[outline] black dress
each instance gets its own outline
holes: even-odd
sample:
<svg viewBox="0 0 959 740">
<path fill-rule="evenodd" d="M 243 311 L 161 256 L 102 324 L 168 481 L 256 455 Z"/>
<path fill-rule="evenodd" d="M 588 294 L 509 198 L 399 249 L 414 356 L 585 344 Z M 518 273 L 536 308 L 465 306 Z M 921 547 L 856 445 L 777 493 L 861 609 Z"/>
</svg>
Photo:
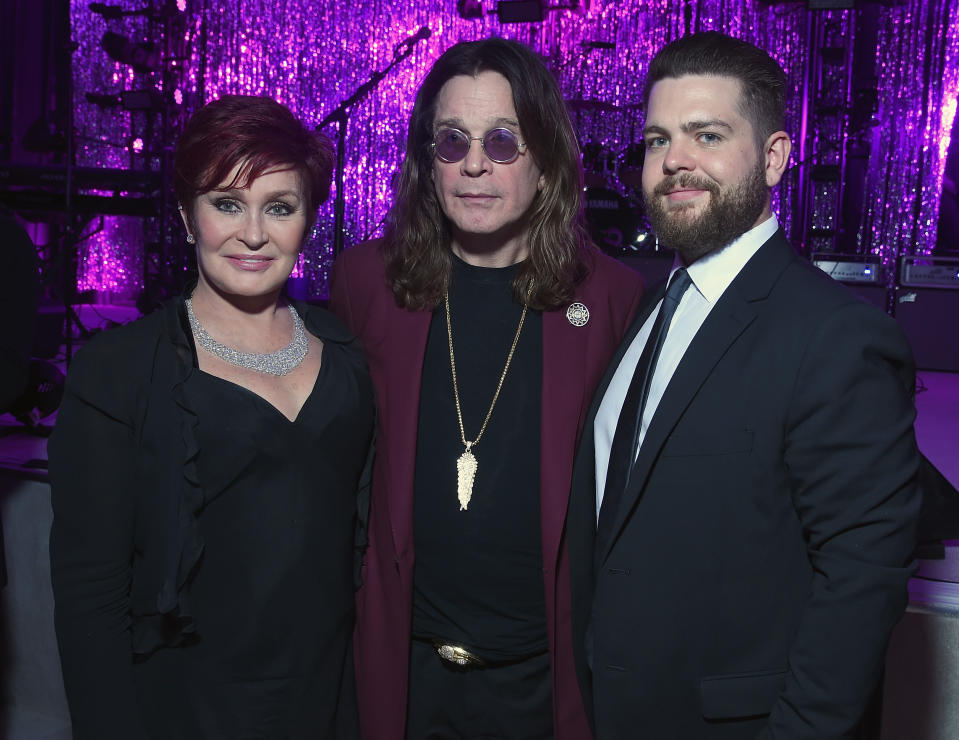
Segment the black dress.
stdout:
<svg viewBox="0 0 959 740">
<path fill-rule="evenodd" d="M 131 721 L 126 707 L 116 712 L 117 727 L 97 715 L 105 711 L 89 682 L 115 683 L 115 673 L 74 656 L 82 650 L 74 644 L 84 627 L 74 628 L 59 614 L 58 628 L 76 737 L 146 737 L 156 740 L 298 740 L 302 738 L 354 738 L 358 736 L 352 659 L 354 527 L 357 511 L 357 484 L 367 458 L 373 415 L 371 386 L 356 345 L 326 340 L 321 368 L 310 396 L 292 423 L 260 395 L 194 368 L 184 379 L 182 405 L 189 407 L 194 419 L 195 469 L 202 500 L 193 515 L 201 551 L 180 597 L 180 609 L 188 604 L 191 629 L 148 653 L 138 653 L 135 630 L 131 677 L 137 727 L 125 735 L 120 723 Z M 162 529 L 134 536 L 147 549 Z M 98 629 L 96 614 L 75 617 Z M 70 596 L 67 582 L 58 590 Z"/>
</svg>

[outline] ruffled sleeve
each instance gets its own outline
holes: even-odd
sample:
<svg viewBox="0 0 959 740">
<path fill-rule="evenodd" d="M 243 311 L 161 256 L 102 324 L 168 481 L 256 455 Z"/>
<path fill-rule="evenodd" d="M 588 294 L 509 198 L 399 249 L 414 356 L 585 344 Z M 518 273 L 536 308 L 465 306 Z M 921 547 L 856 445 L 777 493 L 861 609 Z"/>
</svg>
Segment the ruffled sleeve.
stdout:
<svg viewBox="0 0 959 740">
<path fill-rule="evenodd" d="M 203 552 L 203 544 L 198 525 L 198 517 L 204 502 L 197 466 L 199 451 L 198 418 L 187 391 L 187 382 L 197 367 L 182 300 L 165 305 L 163 320 L 163 341 L 158 345 L 150 388 L 150 407 L 142 426 L 142 446 L 145 464 L 152 469 L 153 478 L 142 514 L 142 560 L 134 570 L 132 614 L 133 653 L 144 656 L 161 647 L 172 647 L 189 641 L 198 634 L 190 605 L 190 580 Z"/>
</svg>

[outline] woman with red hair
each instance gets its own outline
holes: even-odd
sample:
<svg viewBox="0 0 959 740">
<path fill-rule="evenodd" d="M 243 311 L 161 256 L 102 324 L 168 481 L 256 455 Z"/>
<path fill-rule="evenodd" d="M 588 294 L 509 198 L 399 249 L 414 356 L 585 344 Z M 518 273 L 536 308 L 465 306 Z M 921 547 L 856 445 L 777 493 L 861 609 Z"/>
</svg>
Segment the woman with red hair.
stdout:
<svg viewBox="0 0 959 740">
<path fill-rule="evenodd" d="M 265 98 L 229 95 L 195 113 L 176 146 L 175 188 L 189 244 L 196 249 L 197 283 L 158 312 L 96 338 L 76 356 L 49 449 L 54 515 L 51 545 L 57 631 L 75 739 L 350 738 L 357 736 L 352 653 L 355 536 L 363 538 L 363 484 L 374 414 L 371 382 L 359 349 L 346 329 L 327 312 L 285 299 L 282 292 L 329 187 L 333 159 L 329 142 L 307 131 L 284 106 Z"/>
</svg>

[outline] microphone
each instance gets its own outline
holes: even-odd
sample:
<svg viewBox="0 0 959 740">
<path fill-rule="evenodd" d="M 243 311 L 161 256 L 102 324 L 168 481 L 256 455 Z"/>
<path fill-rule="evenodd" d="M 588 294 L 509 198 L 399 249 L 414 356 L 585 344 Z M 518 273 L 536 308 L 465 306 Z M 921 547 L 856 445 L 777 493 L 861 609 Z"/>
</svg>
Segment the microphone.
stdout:
<svg viewBox="0 0 959 740">
<path fill-rule="evenodd" d="M 122 19 L 124 15 L 124 10 L 121 6 L 113 5 L 109 5 L 97 2 L 91 2 L 88 7 L 91 11 L 102 16 L 107 19 L 114 20 Z"/>
<path fill-rule="evenodd" d="M 415 43 L 419 41 L 427 39 L 431 36 L 431 31 L 429 27 L 424 25 L 411 37 L 406 41 L 410 43 Z"/>
<path fill-rule="evenodd" d="M 417 43 L 430 37 L 431 35 L 431 31 L 429 27 L 424 25 L 413 35 L 398 43 L 394 49 L 394 53 L 403 47 L 408 48 Z"/>
</svg>

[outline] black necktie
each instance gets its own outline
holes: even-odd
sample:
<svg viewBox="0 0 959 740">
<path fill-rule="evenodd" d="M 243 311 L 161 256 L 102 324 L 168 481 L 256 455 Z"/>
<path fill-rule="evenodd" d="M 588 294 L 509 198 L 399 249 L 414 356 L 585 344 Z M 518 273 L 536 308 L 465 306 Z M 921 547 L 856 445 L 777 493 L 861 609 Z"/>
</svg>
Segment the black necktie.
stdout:
<svg viewBox="0 0 959 740">
<path fill-rule="evenodd" d="M 683 294 L 692 282 L 685 268 L 680 268 L 673 274 L 659 311 L 631 380 L 617 424 L 611 447 L 605 487 L 596 536 L 597 554 L 604 550 L 620 500 L 629 482 L 630 473 L 635 461 L 643 411 L 658 358 L 668 332 L 672 318 Z"/>
</svg>

